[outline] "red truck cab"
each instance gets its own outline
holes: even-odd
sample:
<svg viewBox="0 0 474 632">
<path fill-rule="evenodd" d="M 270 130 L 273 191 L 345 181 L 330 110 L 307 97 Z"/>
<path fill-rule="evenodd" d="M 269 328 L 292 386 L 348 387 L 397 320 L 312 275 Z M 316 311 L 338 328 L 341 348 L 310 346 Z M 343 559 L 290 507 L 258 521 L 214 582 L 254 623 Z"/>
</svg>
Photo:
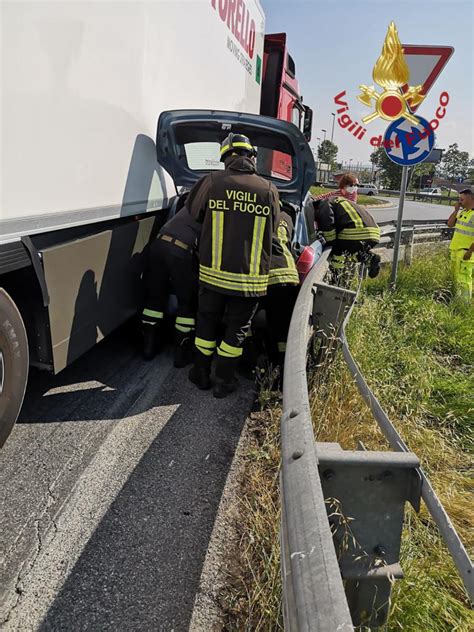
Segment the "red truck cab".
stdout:
<svg viewBox="0 0 474 632">
<path fill-rule="evenodd" d="M 293 123 L 302 131 L 307 141 L 311 140 L 312 110 L 308 106 L 304 105 L 296 76 L 295 64 L 287 49 L 285 33 L 266 35 L 264 45 L 263 73 L 260 114 L 276 118 Z M 275 174 L 286 179 L 292 179 L 292 165 L 290 157 L 277 151 L 271 151 L 266 158 L 265 171 L 270 175 Z"/>
</svg>

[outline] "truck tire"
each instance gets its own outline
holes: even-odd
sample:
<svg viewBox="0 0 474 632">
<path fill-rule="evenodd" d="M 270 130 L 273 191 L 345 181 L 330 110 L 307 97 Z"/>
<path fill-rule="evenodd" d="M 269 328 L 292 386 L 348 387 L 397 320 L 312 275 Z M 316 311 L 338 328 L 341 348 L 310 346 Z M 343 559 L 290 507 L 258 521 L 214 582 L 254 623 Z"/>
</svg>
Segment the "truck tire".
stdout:
<svg viewBox="0 0 474 632">
<path fill-rule="evenodd" d="M 10 434 L 19 414 L 24 397 L 28 376 L 29 357 L 28 352 L 28 342 L 25 327 L 19 311 L 10 297 L 4 289 L 0 288 L 0 448 L 2 447 Z"/>
</svg>

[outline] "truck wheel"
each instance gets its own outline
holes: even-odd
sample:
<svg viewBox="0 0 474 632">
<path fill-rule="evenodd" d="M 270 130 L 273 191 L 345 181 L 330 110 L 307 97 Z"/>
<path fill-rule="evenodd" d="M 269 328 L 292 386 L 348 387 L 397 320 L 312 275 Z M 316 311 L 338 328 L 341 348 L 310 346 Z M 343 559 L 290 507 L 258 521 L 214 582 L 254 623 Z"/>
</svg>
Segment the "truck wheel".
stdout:
<svg viewBox="0 0 474 632">
<path fill-rule="evenodd" d="M 10 297 L 4 290 L 0 288 L 0 448 L 2 447 L 9 435 L 17 419 L 24 397 L 28 376 L 28 367 L 29 363 L 27 335 L 22 319 L 18 310 Z"/>
</svg>

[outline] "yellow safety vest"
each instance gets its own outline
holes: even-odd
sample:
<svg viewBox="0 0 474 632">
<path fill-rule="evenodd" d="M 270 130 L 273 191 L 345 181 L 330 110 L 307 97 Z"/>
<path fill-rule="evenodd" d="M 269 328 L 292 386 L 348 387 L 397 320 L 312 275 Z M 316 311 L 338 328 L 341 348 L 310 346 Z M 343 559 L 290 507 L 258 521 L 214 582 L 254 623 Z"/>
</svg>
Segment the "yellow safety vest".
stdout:
<svg viewBox="0 0 474 632">
<path fill-rule="evenodd" d="M 454 233 L 450 245 L 450 250 L 469 249 L 474 241 L 474 209 L 468 210 L 460 210 L 457 215 L 456 223 L 454 229 Z"/>
</svg>

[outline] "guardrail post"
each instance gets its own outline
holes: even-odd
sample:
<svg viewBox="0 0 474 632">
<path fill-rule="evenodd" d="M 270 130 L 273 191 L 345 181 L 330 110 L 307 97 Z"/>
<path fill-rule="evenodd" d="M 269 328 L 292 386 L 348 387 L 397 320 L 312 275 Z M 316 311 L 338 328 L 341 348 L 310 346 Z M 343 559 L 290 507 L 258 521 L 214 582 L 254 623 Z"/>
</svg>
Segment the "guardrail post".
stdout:
<svg viewBox="0 0 474 632">
<path fill-rule="evenodd" d="M 414 226 L 408 233 L 405 243 L 404 258 L 404 262 L 407 266 L 411 265 L 412 260 L 413 256 L 414 245 L 415 231 Z"/>
<path fill-rule="evenodd" d="M 312 314 L 312 324 L 317 336 L 329 340 L 337 340 L 342 325 L 348 311 L 356 297 L 356 292 L 343 288 L 320 282 L 315 284 L 313 290 L 314 298 Z"/>
<path fill-rule="evenodd" d="M 403 577 L 399 559 L 405 500 L 409 501 L 418 512 L 420 503 L 421 481 L 416 469 L 420 463 L 412 452 L 343 451 L 337 443 L 316 443 L 320 475 L 328 514 L 342 575 L 346 583 L 346 594 L 354 626 L 378 627 L 385 624 L 389 611 L 391 590 L 394 579 Z"/>
</svg>

